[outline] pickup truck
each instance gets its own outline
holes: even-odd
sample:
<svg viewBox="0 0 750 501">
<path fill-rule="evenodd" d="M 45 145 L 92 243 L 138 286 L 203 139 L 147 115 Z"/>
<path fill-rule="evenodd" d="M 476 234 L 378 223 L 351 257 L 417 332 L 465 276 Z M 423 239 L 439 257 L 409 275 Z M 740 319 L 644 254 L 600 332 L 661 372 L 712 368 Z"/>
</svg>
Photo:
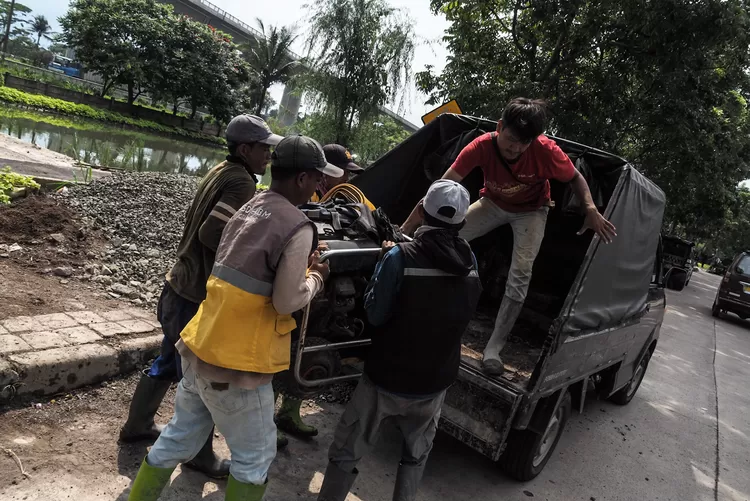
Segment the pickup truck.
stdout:
<svg viewBox="0 0 750 501">
<path fill-rule="evenodd" d="M 680 291 L 686 287 L 689 283 L 695 266 L 694 249 L 694 243 L 678 237 L 665 234 L 662 238 L 664 269 L 665 276 L 664 281 L 668 289 Z"/>
<path fill-rule="evenodd" d="M 477 312 L 463 338 L 461 367 L 458 381 L 448 390 L 439 429 L 499 463 L 510 476 L 523 481 L 535 477 L 550 459 L 573 409 L 582 412 L 587 395 L 608 399 L 623 406 L 631 401 L 636 393 L 656 347 L 665 310 L 660 234 L 665 203 L 664 193 L 624 159 L 597 149 L 554 137 L 587 180 L 598 207 L 617 228 L 619 236 L 607 246 L 591 234 L 576 235 L 584 220 L 569 186 L 552 181 L 551 192 L 556 207 L 550 211 L 544 240 L 535 264 L 525 307 L 501 355 L 507 372 L 501 377 L 490 377 L 481 372 L 481 353 L 492 331 L 494 317 L 502 297 L 511 254 L 512 232 L 504 226 L 472 242 L 485 292 Z M 336 230 L 324 219 L 317 218 L 320 236 L 329 243 L 332 272 L 325 297 L 317 298 L 304 312 L 294 348 L 293 383 L 306 392 L 359 376 L 351 370 L 369 343 L 368 330 L 361 304 L 362 293 L 375 264 L 379 243 L 377 236 L 357 238 L 356 233 Z M 352 182 L 395 223 L 403 221 L 434 179 L 440 178 L 463 146 L 482 133 L 494 130 L 496 122 L 446 113 L 425 126 L 381 158 Z M 483 179 L 479 168 L 463 181 L 473 198 L 477 198 Z"/>
</svg>

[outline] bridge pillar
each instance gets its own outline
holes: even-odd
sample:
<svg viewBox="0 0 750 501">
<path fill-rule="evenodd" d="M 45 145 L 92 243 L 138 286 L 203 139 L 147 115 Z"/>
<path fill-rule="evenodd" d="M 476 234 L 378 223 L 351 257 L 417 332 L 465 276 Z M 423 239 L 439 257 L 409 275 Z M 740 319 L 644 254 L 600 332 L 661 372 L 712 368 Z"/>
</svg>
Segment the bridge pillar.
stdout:
<svg viewBox="0 0 750 501">
<path fill-rule="evenodd" d="M 279 108 L 279 120 L 282 126 L 289 126 L 296 122 L 300 108 L 302 95 L 300 91 L 294 88 L 293 84 L 287 83 L 284 88 L 283 94 Z"/>
</svg>

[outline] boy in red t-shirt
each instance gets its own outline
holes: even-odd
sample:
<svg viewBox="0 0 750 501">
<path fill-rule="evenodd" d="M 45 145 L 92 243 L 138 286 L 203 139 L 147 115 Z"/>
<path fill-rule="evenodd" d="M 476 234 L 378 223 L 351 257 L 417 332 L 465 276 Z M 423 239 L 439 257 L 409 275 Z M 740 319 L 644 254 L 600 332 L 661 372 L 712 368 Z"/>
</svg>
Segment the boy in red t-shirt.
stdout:
<svg viewBox="0 0 750 501">
<path fill-rule="evenodd" d="M 459 182 L 478 166 L 482 169 L 485 181 L 479 200 L 470 206 L 460 236 L 470 241 L 487 233 L 504 224 L 510 224 L 514 235 L 513 253 L 504 297 L 497 315 L 493 332 L 483 354 L 483 368 L 489 375 L 501 375 L 505 369 L 499 355 L 522 309 L 530 281 L 533 264 L 542 242 L 548 213 L 551 205 L 549 178 L 570 184 L 573 191 L 585 208 L 585 222 L 578 235 L 592 228 L 607 244 L 616 236 L 615 227 L 598 212 L 585 179 L 575 168 L 569 158 L 553 141 L 542 134 L 546 124 L 546 109 L 544 101 L 516 98 L 508 103 L 497 126 L 496 132 L 482 135 L 465 147 L 443 178 Z M 411 235 L 418 225 L 419 217 L 415 208 L 401 229 Z"/>
</svg>

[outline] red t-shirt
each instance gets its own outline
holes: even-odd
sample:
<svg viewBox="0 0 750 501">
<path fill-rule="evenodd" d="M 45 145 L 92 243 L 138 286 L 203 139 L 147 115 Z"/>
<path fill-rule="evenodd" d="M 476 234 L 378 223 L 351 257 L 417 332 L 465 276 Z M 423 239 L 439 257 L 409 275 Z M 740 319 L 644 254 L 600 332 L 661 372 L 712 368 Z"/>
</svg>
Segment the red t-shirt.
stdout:
<svg viewBox="0 0 750 501">
<path fill-rule="evenodd" d="M 523 212 L 535 210 L 547 204 L 550 199 L 550 191 L 549 178 L 564 182 L 570 182 L 574 177 L 576 170 L 570 159 L 557 145 L 554 141 L 542 135 L 536 138 L 516 162 L 507 165 L 512 169 L 513 175 L 503 166 L 498 156 L 498 152 L 492 143 L 494 139 L 492 133 L 487 133 L 475 139 L 463 149 L 451 167 L 461 176 L 466 177 L 475 167 L 480 167 L 484 175 L 484 186 L 479 196 L 489 198 L 501 208 L 509 212 Z"/>
</svg>

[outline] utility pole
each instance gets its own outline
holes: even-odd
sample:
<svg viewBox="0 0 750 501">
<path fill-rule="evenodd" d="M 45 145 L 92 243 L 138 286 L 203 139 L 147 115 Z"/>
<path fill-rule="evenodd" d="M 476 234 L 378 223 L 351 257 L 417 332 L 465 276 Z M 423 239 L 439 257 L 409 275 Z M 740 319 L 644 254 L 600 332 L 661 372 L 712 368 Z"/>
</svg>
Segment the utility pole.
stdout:
<svg viewBox="0 0 750 501">
<path fill-rule="evenodd" d="M 5 34 L 2 41 L 2 60 L 4 63 L 6 57 L 7 49 L 12 22 L 12 20 L 15 4 L 15 0 L 11 0 L 8 11 L 5 30 Z"/>
</svg>

